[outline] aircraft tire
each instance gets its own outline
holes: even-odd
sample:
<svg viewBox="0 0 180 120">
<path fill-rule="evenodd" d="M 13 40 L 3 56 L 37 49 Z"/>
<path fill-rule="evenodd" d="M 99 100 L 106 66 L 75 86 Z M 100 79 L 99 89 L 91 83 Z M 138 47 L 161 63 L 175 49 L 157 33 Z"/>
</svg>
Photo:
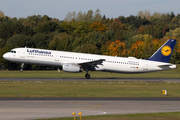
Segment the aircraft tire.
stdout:
<svg viewBox="0 0 180 120">
<path fill-rule="evenodd" d="M 90 74 L 86 74 L 85 77 L 86 79 L 90 79 Z"/>
</svg>

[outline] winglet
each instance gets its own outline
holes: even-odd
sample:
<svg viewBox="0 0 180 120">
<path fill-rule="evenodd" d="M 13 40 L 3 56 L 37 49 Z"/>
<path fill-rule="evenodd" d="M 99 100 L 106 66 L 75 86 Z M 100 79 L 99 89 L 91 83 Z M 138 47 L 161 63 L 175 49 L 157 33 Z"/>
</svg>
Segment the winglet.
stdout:
<svg viewBox="0 0 180 120">
<path fill-rule="evenodd" d="M 156 61 L 163 62 L 167 62 L 168 63 L 172 54 L 175 44 L 177 40 L 173 39 L 170 39 L 160 47 L 151 57 L 146 60 Z"/>
</svg>

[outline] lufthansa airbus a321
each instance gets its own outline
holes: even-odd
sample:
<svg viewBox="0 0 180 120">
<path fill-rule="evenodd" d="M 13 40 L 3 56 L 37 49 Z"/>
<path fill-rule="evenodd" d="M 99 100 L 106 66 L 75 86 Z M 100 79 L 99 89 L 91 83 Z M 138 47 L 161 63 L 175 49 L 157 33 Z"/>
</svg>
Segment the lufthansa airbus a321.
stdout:
<svg viewBox="0 0 180 120">
<path fill-rule="evenodd" d="M 10 61 L 18 63 L 21 63 L 22 71 L 24 63 L 25 64 L 32 64 L 37 65 L 52 66 L 60 68 L 64 71 L 67 72 L 75 72 L 75 73 L 79 72 L 86 71 L 86 73 L 85 78 L 89 79 L 90 77 L 89 71 L 104 71 L 108 72 L 125 73 L 142 73 L 158 71 L 159 71 L 177 68 L 175 64 L 168 63 L 172 54 L 176 41 L 175 39 L 170 39 L 160 47 L 150 58 L 146 59 L 137 59 L 133 57 L 129 57 L 127 58 L 123 57 L 109 56 L 101 55 L 89 54 L 70 52 L 59 51 L 42 49 L 30 48 L 15 48 L 8 52 L 3 55 L 3 58 Z"/>
</svg>

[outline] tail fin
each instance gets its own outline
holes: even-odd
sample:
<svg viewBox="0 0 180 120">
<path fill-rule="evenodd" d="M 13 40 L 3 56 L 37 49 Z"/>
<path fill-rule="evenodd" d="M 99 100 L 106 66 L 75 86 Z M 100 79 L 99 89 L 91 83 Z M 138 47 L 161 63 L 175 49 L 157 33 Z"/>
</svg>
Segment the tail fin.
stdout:
<svg viewBox="0 0 180 120">
<path fill-rule="evenodd" d="M 176 41 L 175 39 L 170 39 L 160 47 L 151 57 L 146 60 L 149 60 L 154 61 L 165 62 L 169 63 L 170 58 L 172 54 Z"/>
</svg>

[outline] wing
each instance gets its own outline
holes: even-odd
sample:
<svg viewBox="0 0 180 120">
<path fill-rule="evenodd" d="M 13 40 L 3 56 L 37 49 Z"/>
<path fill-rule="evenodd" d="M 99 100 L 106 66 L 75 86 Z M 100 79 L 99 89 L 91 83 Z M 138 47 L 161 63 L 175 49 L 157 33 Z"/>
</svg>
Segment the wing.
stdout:
<svg viewBox="0 0 180 120">
<path fill-rule="evenodd" d="M 99 67 L 96 65 L 104 65 L 101 63 L 104 63 L 102 62 L 106 60 L 104 59 L 98 59 L 100 60 L 90 61 L 91 62 L 78 63 L 79 65 L 83 67 L 84 71 L 85 70 L 95 71 L 95 67 Z"/>
</svg>

